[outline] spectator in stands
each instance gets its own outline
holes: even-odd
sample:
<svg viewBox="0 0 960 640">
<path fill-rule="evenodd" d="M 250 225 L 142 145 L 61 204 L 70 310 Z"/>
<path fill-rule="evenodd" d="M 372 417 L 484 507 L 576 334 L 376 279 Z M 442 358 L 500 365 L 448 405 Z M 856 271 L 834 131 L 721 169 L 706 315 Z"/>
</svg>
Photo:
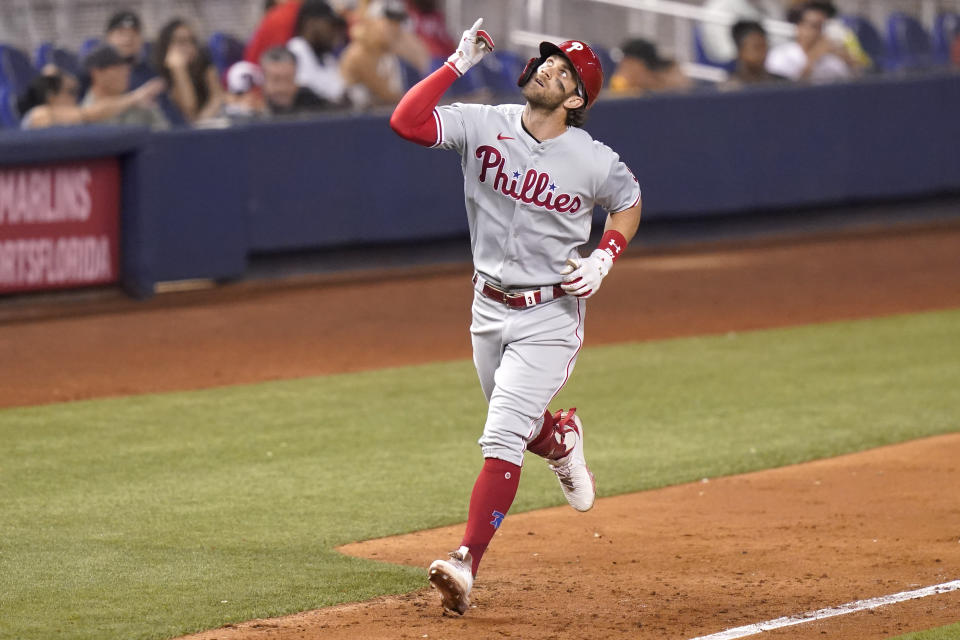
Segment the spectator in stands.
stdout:
<svg viewBox="0 0 960 640">
<path fill-rule="evenodd" d="M 799 22 L 802 13 L 809 1 L 810 0 L 786 0 L 785 19 L 790 23 L 795 24 Z"/>
<path fill-rule="evenodd" d="M 52 65 L 47 65 L 29 84 L 24 94 L 19 97 L 17 103 L 18 112 L 21 116 L 21 128 L 34 128 L 59 124 L 78 124 L 82 122 L 78 119 L 72 123 L 54 119 L 57 113 L 77 107 L 80 85 L 77 79 Z"/>
<path fill-rule="evenodd" d="M 105 42 L 111 46 L 131 64 L 130 89 L 137 88 L 156 76 L 154 69 L 144 57 L 144 43 L 142 33 L 142 26 L 139 16 L 134 12 L 127 10 L 121 10 L 114 14 L 107 23 L 105 35 Z"/>
<path fill-rule="evenodd" d="M 780 3 L 775 0 L 706 0 L 702 8 L 731 14 L 735 20 L 746 20 L 759 21 L 778 18 L 783 15 Z M 715 23 L 701 23 L 699 27 L 704 51 L 711 62 L 724 63 L 734 60 L 737 52 L 731 36 L 729 24 Z"/>
<path fill-rule="evenodd" d="M 262 71 L 258 65 L 245 61 L 240 61 L 230 66 L 226 76 L 227 90 L 223 114 L 231 123 L 247 122 L 266 115 L 266 107 L 262 90 L 264 80 Z"/>
<path fill-rule="evenodd" d="M 105 98 L 94 104 L 82 106 L 77 103 L 80 85 L 75 77 L 52 66 L 47 66 L 31 83 L 26 92 L 18 101 L 18 110 L 22 115 L 21 128 L 28 129 L 88 124 L 104 122 L 136 106 L 149 108 L 155 99 L 164 89 L 163 80 L 153 79 L 135 90 L 114 98 Z"/>
<path fill-rule="evenodd" d="M 168 95 L 173 105 L 186 123 L 193 123 L 213 117 L 221 111 L 223 103 L 223 90 L 216 70 L 207 51 L 200 46 L 197 36 L 184 20 L 177 18 L 172 20 L 161 29 L 154 47 L 154 66 L 168 84 Z"/>
<path fill-rule="evenodd" d="M 396 104 L 403 95 L 404 86 L 400 60 L 401 55 L 420 71 L 425 72 L 429 66 L 429 56 L 425 46 L 404 26 L 407 16 L 404 6 L 399 0 L 374 0 L 368 4 L 364 14 L 351 31 L 351 41 L 341 56 L 341 73 L 347 85 L 348 98 L 355 107 Z"/>
<path fill-rule="evenodd" d="M 456 48 L 456 43 L 447 30 L 446 19 L 438 0 L 407 0 L 406 8 L 411 20 L 413 31 L 426 46 L 430 56 L 436 60 L 445 60 Z"/>
<path fill-rule="evenodd" d="M 622 56 L 610 81 L 610 92 L 617 95 L 637 95 L 650 92 L 684 90 L 693 87 L 692 81 L 684 75 L 677 64 L 673 61 L 660 56 L 654 44 L 642 38 L 634 38 L 623 43 L 619 49 Z"/>
<path fill-rule="evenodd" d="M 750 85 L 784 81 L 787 78 L 768 72 L 765 65 L 769 49 L 766 32 L 761 24 L 755 21 L 739 21 L 730 29 L 737 49 L 736 66 L 729 79 L 723 84 L 723 88 L 739 88 Z"/>
<path fill-rule="evenodd" d="M 846 50 L 845 58 L 853 69 L 867 69 L 873 67 L 880 71 L 880 69 L 864 50 L 855 32 L 837 17 L 836 10 L 830 2 L 822 2 L 830 12 L 830 16 L 824 25 L 823 34 L 837 46 L 837 51 Z M 803 13 L 809 4 L 811 0 L 788 0 L 786 15 L 787 22 L 798 24 L 802 18 Z"/>
<path fill-rule="evenodd" d="M 844 46 L 833 41 L 825 35 L 824 28 L 827 20 L 835 15 L 836 11 L 831 3 L 814 1 L 806 4 L 791 16 L 797 25 L 795 40 L 774 47 L 768 55 L 766 66 L 771 73 L 783 76 L 796 81 L 826 82 L 848 79 L 854 75 L 854 68 L 850 57 Z"/>
<path fill-rule="evenodd" d="M 263 92 L 268 114 L 275 116 L 289 116 L 315 112 L 335 106 L 319 97 L 309 89 L 296 85 L 296 58 L 286 47 L 278 46 L 266 51 L 261 58 L 261 66 L 263 73 Z"/>
<path fill-rule="evenodd" d="M 431 55 L 426 41 L 417 34 L 415 30 L 416 24 L 410 17 L 403 0 L 375 0 L 366 5 L 365 15 L 389 19 L 389 16 L 394 16 L 401 26 L 398 37 L 392 41 L 391 49 L 394 54 L 422 76 L 427 75 L 431 70 Z"/>
<path fill-rule="evenodd" d="M 346 36 L 346 22 L 330 6 L 325 0 L 305 0 L 300 8 L 295 29 L 296 36 L 287 43 L 287 47 L 297 59 L 296 83 L 300 86 L 308 88 L 318 95 L 331 103 L 346 106 L 345 83 L 340 73 L 339 62 L 333 52 L 344 43 Z"/>
<path fill-rule="evenodd" d="M 268 10 L 248 42 L 244 52 L 244 60 L 254 63 L 258 63 L 265 52 L 274 47 L 284 45 L 293 37 L 298 15 L 302 4 L 302 0 L 287 0 L 283 2 L 279 2 Z"/>
<path fill-rule="evenodd" d="M 109 45 L 102 45 L 90 53 L 84 61 L 84 67 L 90 78 L 90 87 L 80 106 L 78 122 L 98 122 L 121 125 L 146 126 L 155 129 L 168 129 L 170 124 L 153 100 L 165 89 L 164 81 L 158 79 L 151 80 L 132 92 L 127 91 L 130 81 L 131 66 L 129 62 Z"/>
</svg>

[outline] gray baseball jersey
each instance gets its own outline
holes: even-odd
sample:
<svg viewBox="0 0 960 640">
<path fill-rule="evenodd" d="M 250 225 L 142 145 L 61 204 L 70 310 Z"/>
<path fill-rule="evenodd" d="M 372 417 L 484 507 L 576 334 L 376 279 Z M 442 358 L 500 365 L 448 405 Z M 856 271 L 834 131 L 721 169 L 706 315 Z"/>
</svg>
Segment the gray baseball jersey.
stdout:
<svg viewBox="0 0 960 640">
<path fill-rule="evenodd" d="M 641 193 L 637 180 L 615 152 L 574 126 L 558 137 L 538 142 L 522 126 L 523 105 L 496 106 L 455 104 L 435 109 L 438 137 L 434 147 L 459 151 L 462 158 L 465 197 L 475 268 L 483 278 L 512 289 L 543 287 L 559 282 L 568 258 L 579 256 L 576 249 L 588 241 L 595 204 L 613 213 L 638 205 Z M 571 376 L 583 339 L 586 300 L 564 296 L 523 310 L 511 309 L 482 295 L 482 280 L 476 280 L 471 329 L 475 364 L 489 408 L 480 443 L 484 456 L 521 464 L 526 444 L 540 429 L 547 406 Z"/>
<path fill-rule="evenodd" d="M 598 205 L 611 213 L 634 207 L 640 201 L 640 187 L 633 174 L 616 153 L 581 129 L 572 127 L 558 137 L 538 142 L 520 124 L 524 106 L 509 104 L 496 106 L 457 103 L 435 109 L 439 138 L 434 147 L 459 151 L 462 158 L 465 197 L 475 269 L 508 289 L 559 283 L 567 258 L 578 257 L 577 248 L 589 239 L 594 206 Z"/>
</svg>

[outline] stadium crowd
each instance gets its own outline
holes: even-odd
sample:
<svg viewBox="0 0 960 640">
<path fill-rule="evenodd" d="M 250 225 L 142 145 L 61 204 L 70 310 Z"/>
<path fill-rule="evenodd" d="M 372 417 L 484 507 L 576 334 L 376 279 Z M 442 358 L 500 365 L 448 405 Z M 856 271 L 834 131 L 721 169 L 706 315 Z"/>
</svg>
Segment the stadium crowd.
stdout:
<svg viewBox="0 0 960 640">
<path fill-rule="evenodd" d="M 267 0 L 262 21 L 246 42 L 236 48 L 229 65 L 218 65 L 194 28 L 183 19 L 170 20 L 148 43 L 140 15 L 124 9 L 111 16 L 99 41 L 73 68 L 48 62 L 17 97 L 16 114 L 22 128 L 102 123 L 148 126 L 155 129 L 244 122 L 277 117 L 299 117 L 336 110 L 362 110 L 396 103 L 410 84 L 439 66 L 456 47 L 442 9 L 442 0 L 359 0 L 355 3 L 318 0 Z M 767 83 L 842 81 L 865 74 L 891 70 L 860 22 L 841 19 L 831 2 L 803 0 L 705 0 L 704 7 L 737 16 L 735 25 L 703 24 L 697 26 L 703 61 L 729 72 L 720 89 L 736 89 Z M 633 96 L 662 91 L 686 91 L 701 86 L 685 74 L 680 64 L 661 55 L 655 42 L 633 37 L 609 53 L 615 65 L 604 92 L 611 96 Z M 763 25 L 764 19 L 786 19 L 797 26 L 794 39 L 772 43 Z M 949 63 L 960 69 L 960 19 L 948 25 Z M 477 82 L 461 87 L 461 93 L 479 102 L 497 88 Z M 502 65 L 512 74 L 523 60 L 498 48 Z"/>
</svg>

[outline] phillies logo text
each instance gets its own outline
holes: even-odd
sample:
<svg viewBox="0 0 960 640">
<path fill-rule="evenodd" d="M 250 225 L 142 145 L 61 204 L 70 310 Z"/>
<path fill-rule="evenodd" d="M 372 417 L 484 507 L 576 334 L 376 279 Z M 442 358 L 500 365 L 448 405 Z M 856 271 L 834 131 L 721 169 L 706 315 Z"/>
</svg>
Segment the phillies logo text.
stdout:
<svg viewBox="0 0 960 640">
<path fill-rule="evenodd" d="M 552 184 L 549 175 L 532 169 L 527 170 L 525 174 L 515 172 L 512 176 L 504 171 L 505 159 L 497 148 L 487 145 L 481 145 L 476 151 L 476 157 L 481 160 L 480 182 L 485 182 L 489 170 L 496 169 L 492 188 L 516 200 L 560 213 L 564 213 L 578 210 L 581 205 L 581 198 L 564 193 L 554 194 L 557 186 Z"/>
</svg>

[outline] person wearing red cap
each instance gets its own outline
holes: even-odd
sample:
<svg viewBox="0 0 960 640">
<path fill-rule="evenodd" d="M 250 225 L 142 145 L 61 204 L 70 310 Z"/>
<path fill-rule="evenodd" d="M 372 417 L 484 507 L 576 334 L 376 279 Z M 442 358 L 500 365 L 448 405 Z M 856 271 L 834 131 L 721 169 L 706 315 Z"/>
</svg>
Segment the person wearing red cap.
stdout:
<svg viewBox="0 0 960 640">
<path fill-rule="evenodd" d="M 579 511 L 589 511 L 595 500 L 595 482 L 584 457 L 584 427 L 574 408 L 552 412 L 547 407 L 569 378 L 582 345 L 586 300 L 594 294 L 639 227 L 642 194 L 637 180 L 616 153 L 580 128 L 603 87 L 603 69 L 594 51 L 583 41 L 543 42 L 517 81 L 527 103 L 498 105 L 458 104 L 436 106 L 449 86 L 495 48 L 491 36 L 480 29 L 482 18 L 463 34 L 458 47 L 442 67 L 405 93 L 389 121 L 397 135 L 423 146 L 457 151 L 460 155 L 475 272 L 471 330 L 475 366 L 489 407 L 479 443 L 485 460 L 470 497 L 465 534 L 458 549 L 430 565 L 427 579 L 440 592 L 443 609 L 462 615 L 470 607 L 470 593 L 482 557 L 516 497 L 525 450 L 546 459 L 571 507 Z M 589 240 L 595 204 L 609 212 L 599 245 L 585 258 L 579 251 Z"/>
</svg>

